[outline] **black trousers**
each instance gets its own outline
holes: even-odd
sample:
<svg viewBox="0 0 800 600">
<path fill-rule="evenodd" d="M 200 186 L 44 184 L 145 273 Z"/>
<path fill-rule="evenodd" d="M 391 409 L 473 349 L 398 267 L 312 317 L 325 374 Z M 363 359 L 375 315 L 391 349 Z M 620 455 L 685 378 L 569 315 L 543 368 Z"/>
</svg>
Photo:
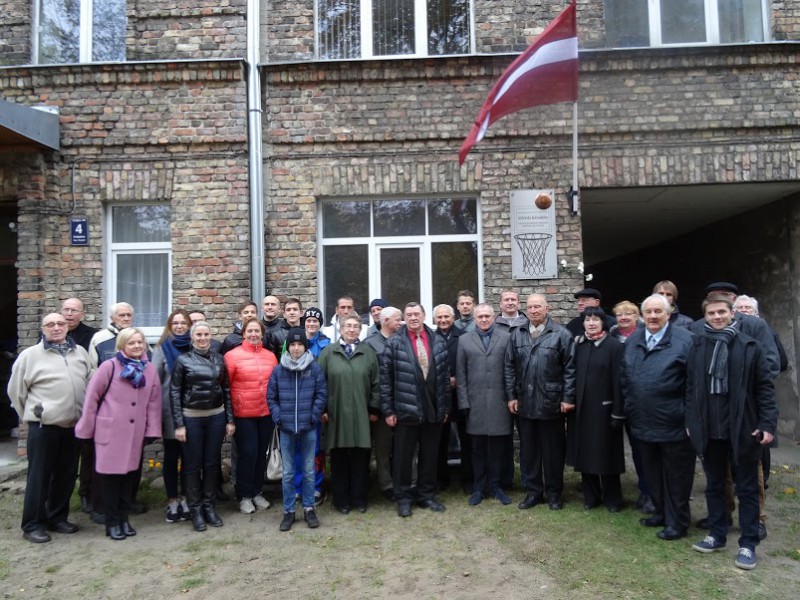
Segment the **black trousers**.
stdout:
<svg viewBox="0 0 800 600">
<path fill-rule="evenodd" d="M 77 477 L 79 450 L 79 440 L 75 438 L 74 429 L 31 422 L 28 426 L 27 452 L 28 464 L 26 491 L 23 505 L 22 526 L 23 531 L 28 532 L 67 520 L 69 513 L 69 502 Z"/>
<path fill-rule="evenodd" d="M 367 487 L 369 463 L 371 448 L 335 448 L 330 451 L 331 484 L 333 504 L 337 509 L 367 507 Z"/>
<path fill-rule="evenodd" d="M 415 451 L 419 444 L 419 449 L 417 478 L 417 491 L 419 499 L 434 499 L 437 480 L 438 451 L 441 434 L 442 425 L 427 423 L 412 425 L 397 423 L 394 434 L 394 454 L 393 471 L 394 493 L 396 502 L 412 502 L 414 498 L 411 492 L 412 467 Z"/>
<path fill-rule="evenodd" d="M 691 519 L 689 501 L 694 477 L 695 455 L 691 442 L 687 439 L 676 442 L 645 442 L 640 440 L 643 465 L 652 500 L 656 510 L 655 516 L 662 516 L 666 526 L 670 526 L 680 531 L 688 530 Z"/>
<path fill-rule="evenodd" d="M 563 477 L 566 455 L 566 442 L 564 416 L 551 419 L 536 419 L 518 418 L 520 438 L 520 462 L 523 487 L 527 493 L 540 497 L 545 492 L 548 500 L 560 500 L 563 490 Z"/>
<path fill-rule="evenodd" d="M 501 479 L 503 460 L 509 436 L 472 436 L 472 461 L 474 477 L 473 486 L 473 491 L 483 494 L 488 487 L 489 496 L 501 489 Z"/>
<path fill-rule="evenodd" d="M 94 439 L 79 440 L 80 452 L 79 484 L 78 491 L 80 497 L 91 498 L 92 483 L 94 472 Z"/>
<path fill-rule="evenodd" d="M 607 474 L 601 475 L 595 474 L 581 473 L 581 485 L 584 496 L 584 501 L 586 505 L 592 506 L 603 503 L 608 507 L 617 507 L 621 506 L 623 500 L 621 486 L 621 479 L 619 474 Z"/>
<path fill-rule="evenodd" d="M 135 490 L 138 485 L 136 470 L 123 474 L 97 474 L 105 503 L 105 523 L 107 527 L 116 526 L 128 521 Z"/>
</svg>

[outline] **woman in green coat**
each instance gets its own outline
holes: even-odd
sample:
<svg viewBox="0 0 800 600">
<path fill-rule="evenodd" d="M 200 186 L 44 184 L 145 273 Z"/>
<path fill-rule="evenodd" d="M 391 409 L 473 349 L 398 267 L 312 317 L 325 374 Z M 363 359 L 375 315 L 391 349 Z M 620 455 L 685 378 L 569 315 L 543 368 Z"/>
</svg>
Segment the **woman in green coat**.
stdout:
<svg viewBox="0 0 800 600">
<path fill-rule="evenodd" d="M 333 504 L 341 513 L 346 514 L 353 508 L 363 513 L 367 508 L 366 498 L 371 441 L 370 434 L 370 422 L 377 420 L 379 413 L 379 369 L 377 356 L 367 344 L 358 344 L 361 322 L 359 316 L 348 316 L 341 327 L 341 338 L 324 349 L 320 355 L 318 361 L 326 376 L 328 391 L 327 413 L 323 415 L 322 421 L 327 423 L 327 446 L 330 456 Z"/>
</svg>

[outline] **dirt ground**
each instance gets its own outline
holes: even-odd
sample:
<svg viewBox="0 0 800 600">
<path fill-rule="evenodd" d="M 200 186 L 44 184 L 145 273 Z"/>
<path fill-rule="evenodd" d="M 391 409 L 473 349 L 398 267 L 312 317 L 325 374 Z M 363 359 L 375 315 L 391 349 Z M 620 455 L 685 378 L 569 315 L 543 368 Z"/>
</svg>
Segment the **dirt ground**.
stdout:
<svg viewBox="0 0 800 600">
<path fill-rule="evenodd" d="M 139 535 L 118 543 L 104 536 L 104 527 L 91 523 L 86 515 L 75 511 L 70 517 L 82 527 L 75 535 L 53 534 L 53 542 L 36 546 L 23 540 L 19 527 L 24 479 L 20 477 L 0 483 L 0 598 L 283 598 L 394 598 L 420 600 L 431 598 L 571 599 L 612 597 L 576 583 L 570 574 L 554 571 L 554 565 L 535 556 L 542 542 L 534 525 L 537 519 L 550 519 L 546 510 L 519 511 L 515 505 L 524 495 L 517 489 L 511 494 L 514 504 L 506 507 L 490 500 L 475 508 L 467 507 L 465 495 L 454 489 L 440 496 L 449 508 L 443 515 L 416 508 L 411 519 L 399 519 L 390 503 L 376 499 L 366 514 L 341 515 L 326 501 L 318 511 L 323 526 L 313 531 L 298 521 L 290 533 L 278 532 L 280 515 L 278 486 L 267 488 L 272 508 L 249 515 L 239 514 L 233 501 L 219 507 L 225 526 L 202 533 L 193 532 L 189 523 L 166 524 L 158 490 L 144 495 L 152 506 L 147 513 L 130 518 Z M 773 517 L 770 536 L 759 550 L 759 557 L 767 557 L 771 548 L 800 547 L 800 539 L 787 541 L 786 536 L 797 536 L 799 514 Z M 781 580 L 800 581 L 800 563 L 796 557 L 762 558 L 758 566 L 759 581 L 769 580 L 770 568 Z M 560 512 L 568 518 L 580 519 L 583 513 L 573 474 L 569 479 L 568 509 Z M 692 514 L 705 515 L 702 476 L 698 478 Z M 619 518 L 631 521 L 629 529 L 638 536 L 638 512 L 627 508 Z M 697 532 L 693 530 L 685 544 L 687 558 L 696 558 L 688 546 Z M 733 568 L 730 554 L 732 584 L 744 573 Z M 635 590 L 613 597 L 642 598 Z M 772 598 L 793 597 L 780 591 L 768 595 Z M 661 597 L 687 598 L 677 589 L 674 594 Z M 629 473 L 626 492 L 632 493 Z"/>
</svg>

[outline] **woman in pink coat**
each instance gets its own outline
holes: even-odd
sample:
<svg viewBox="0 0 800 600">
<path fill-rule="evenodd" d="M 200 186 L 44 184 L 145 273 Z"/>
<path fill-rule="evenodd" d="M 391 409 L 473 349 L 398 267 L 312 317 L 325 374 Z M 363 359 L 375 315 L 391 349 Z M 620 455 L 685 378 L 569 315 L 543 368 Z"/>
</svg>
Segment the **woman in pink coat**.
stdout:
<svg viewBox="0 0 800 600">
<path fill-rule="evenodd" d="M 136 473 L 141 461 L 143 446 L 146 438 L 158 438 L 162 435 L 160 382 L 155 368 L 147 359 L 145 337 L 142 331 L 136 328 L 126 328 L 119 333 L 116 340 L 117 355 L 111 360 L 103 362 L 89 383 L 82 414 L 75 430 L 76 438 L 94 439 L 96 472 L 100 475 L 102 492 L 106 508 L 106 534 L 115 540 L 122 540 L 137 533 L 129 524 L 128 517 L 135 490 Z"/>
</svg>

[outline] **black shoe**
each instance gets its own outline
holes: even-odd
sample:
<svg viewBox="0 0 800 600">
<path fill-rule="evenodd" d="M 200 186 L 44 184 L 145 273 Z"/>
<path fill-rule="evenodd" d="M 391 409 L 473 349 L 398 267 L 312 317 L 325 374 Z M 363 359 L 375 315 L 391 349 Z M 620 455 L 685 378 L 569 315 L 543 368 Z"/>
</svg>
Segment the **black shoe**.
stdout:
<svg viewBox="0 0 800 600">
<path fill-rule="evenodd" d="M 594 502 L 585 502 L 584 505 L 584 509 L 587 510 L 591 510 L 598 507 L 602 504 L 599 500 Z"/>
<path fill-rule="evenodd" d="M 198 509 L 191 509 L 191 519 L 194 530 L 200 532 L 206 531 L 207 527 L 201 509 L 197 508 Z"/>
<path fill-rule="evenodd" d="M 45 543 L 51 541 L 51 536 L 47 533 L 43 527 L 42 527 L 29 531 L 23 532 L 23 537 L 30 542 L 35 543 Z"/>
<path fill-rule="evenodd" d="M 365 505 L 359 505 L 361 506 L 356 506 L 355 508 L 359 513 L 363 514 L 367 512 L 367 506 Z"/>
<path fill-rule="evenodd" d="M 645 505 L 650 499 L 648 495 L 645 494 L 640 492 L 640 493 L 635 503 L 636 510 L 637 509 L 642 509 Z"/>
<path fill-rule="evenodd" d="M 468 504 L 471 506 L 477 506 L 483 501 L 483 496 L 480 492 L 476 491 L 471 494 L 468 500 Z"/>
<path fill-rule="evenodd" d="M 309 528 L 318 528 L 320 524 L 319 520 L 314 509 L 313 508 L 308 510 L 304 510 L 304 518 Z"/>
<path fill-rule="evenodd" d="M 86 514 L 91 514 L 92 510 L 92 504 L 90 498 L 86 496 L 80 496 L 81 507 L 81 511 Z"/>
<path fill-rule="evenodd" d="M 767 531 L 765 525 L 766 524 L 760 523 L 758 525 L 758 537 L 760 541 L 763 541 L 767 536 Z"/>
<path fill-rule="evenodd" d="M 122 530 L 126 537 L 132 537 L 136 535 L 136 530 L 132 527 L 128 521 L 124 521 L 121 525 Z"/>
<path fill-rule="evenodd" d="M 122 529 L 121 525 L 106 526 L 106 536 L 110 537 L 113 540 L 118 541 L 126 539 L 126 536 Z"/>
<path fill-rule="evenodd" d="M 518 508 L 522 510 L 530 509 L 535 506 L 544 502 L 543 497 L 532 494 L 527 494 L 523 500 L 518 504 Z"/>
<path fill-rule="evenodd" d="M 131 504 L 130 513 L 137 515 L 144 514 L 147 510 L 147 506 L 140 502 L 134 502 Z"/>
<path fill-rule="evenodd" d="M 563 501 L 559 498 L 554 497 L 548 500 L 548 506 L 550 510 L 561 510 L 564 506 Z"/>
<path fill-rule="evenodd" d="M 668 526 L 656 533 L 658 538 L 663 540 L 670 541 L 676 540 L 685 537 L 688 533 L 684 530 L 678 530 L 670 526 Z"/>
<path fill-rule="evenodd" d="M 412 514 L 411 503 L 408 501 L 403 501 L 398 503 L 397 508 L 398 515 L 401 517 L 410 517 Z"/>
<path fill-rule="evenodd" d="M 48 528 L 51 531 L 64 534 L 71 534 L 76 532 L 80 529 L 78 525 L 67 521 L 63 521 L 61 522 L 49 525 Z"/>
<path fill-rule="evenodd" d="M 656 513 L 656 508 L 651 498 L 647 498 L 647 499 L 644 505 L 641 509 L 641 512 L 645 514 L 651 514 L 651 515 Z"/>
<path fill-rule="evenodd" d="M 105 518 L 104 514 L 97 512 L 93 510 L 90 514 L 90 519 L 93 523 L 98 524 L 105 525 Z"/>
<path fill-rule="evenodd" d="M 206 523 L 214 527 L 219 527 L 223 526 L 223 521 L 216 512 L 214 506 L 203 506 L 203 515 Z"/>
<path fill-rule="evenodd" d="M 429 509 L 435 512 L 444 512 L 446 509 L 446 507 L 435 499 L 431 498 L 432 499 L 425 499 L 417 501 L 417 506 L 425 509 Z"/>
<path fill-rule="evenodd" d="M 511 504 L 511 500 L 501 488 L 497 489 L 491 496 L 495 499 L 499 501 L 502 505 L 506 506 Z"/>
<path fill-rule="evenodd" d="M 654 515 L 647 518 L 642 518 L 638 521 L 642 526 L 649 527 L 664 527 L 664 522 L 663 518 L 659 516 Z"/>
<path fill-rule="evenodd" d="M 295 521 L 295 512 L 285 512 L 279 527 L 280 531 L 285 532 L 290 530 L 292 526 Z"/>
<path fill-rule="evenodd" d="M 336 510 L 342 514 L 345 515 L 349 514 L 350 510 L 350 508 L 346 506 L 342 507 L 336 507 Z"/>
</svg>

